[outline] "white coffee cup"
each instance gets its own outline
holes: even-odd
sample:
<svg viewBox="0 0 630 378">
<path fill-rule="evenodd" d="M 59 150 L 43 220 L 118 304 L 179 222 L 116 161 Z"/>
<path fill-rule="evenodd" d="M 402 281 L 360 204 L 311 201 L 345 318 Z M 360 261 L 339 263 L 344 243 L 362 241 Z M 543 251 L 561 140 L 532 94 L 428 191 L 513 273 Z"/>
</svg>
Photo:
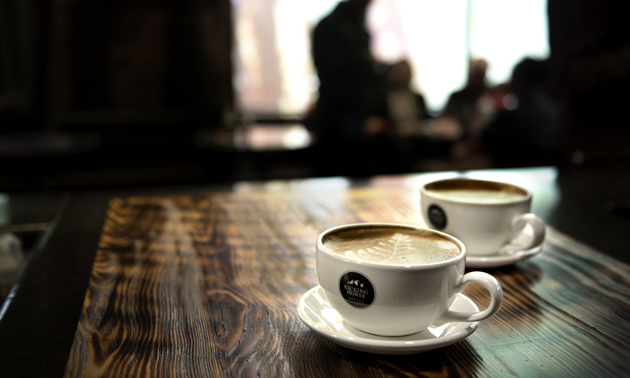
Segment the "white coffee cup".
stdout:
<svg viewBox="0 0 630 378">
<path fill-rule="evenodd" d="M 398 336 L 416 333 L 432 325 L 438 326 L 450 322 L 472 322 L 487 319 L 500 309 L 503 293 L 500 283 L 491 275 L 481 272 L 471 272 L 464 275 L 466 250 L 462 242 L 448 234 L 416 226 L 384 223 L 364 223 L 340 226 L 322 232 L 317 239 L 316 254 L 318 279 L 330 304 L 347 323 L 365 332 L 385 336 Z M 448 310 L 457 296 L 469 283 L 480 283 L 490 292 L 491 302 L 487 309 L 477 312 L 465 313 Z M 367 246 L 383 237 L 384 242 L 374 244 L 391 256 L 386 261 L 372 259 L 376 253 Z M 447 251 L 448 255 L 434 257 L 436 250 L 439 255 L 441 249 Z"/>
<path fill-rule="evenodd" d="M 450 234 L 463 241 L 470 256 L 488 256 L 498 254 L 507 246 L 521 250 L 527 250 L 541 245 L 545 237 L 545 225 L 542 220 L 530 212 L 532 198 L 532 194 L 524 188 L 505 183 L 463 178 L 436 181 L 423 185 L 420 190 L 420 197 L 422 217 L 428 227 Z M 531 238 L 520 238 L 528 224 L 531 228 Z"/>
</svg>

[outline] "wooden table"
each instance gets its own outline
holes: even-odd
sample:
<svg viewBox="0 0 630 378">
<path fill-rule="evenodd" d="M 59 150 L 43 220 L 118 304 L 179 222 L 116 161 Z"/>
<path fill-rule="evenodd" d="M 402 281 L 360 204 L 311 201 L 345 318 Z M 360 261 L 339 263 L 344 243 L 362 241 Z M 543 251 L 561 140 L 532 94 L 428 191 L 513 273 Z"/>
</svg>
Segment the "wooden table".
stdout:
<svg viewBox="0 0 630 378">
<path fill-rule="evenodd" d="M 83 273 L 88 286 L 68 290 L 80 293 L 81 313 L 65 310 L 68 323 L 74 322 L 74 337 L 49 358 L 64 362 L 55 367 L 66 376 L 397 376 L 627 376 L 630 371 L 630 267 L 550 227 L 542 254 L 509 267 L 485 270 L 499 279 L 506 294 L 501 310 L 465 340 L 439 350 L 407 356 L 375 355 L 346 349 L 309 330 L 298 318 L 296 304 L 306 291 L 318 284 L 315 266 L 315 239 L 321 231 L 340 224 L 371 221 L 420 224 L 417 185 L 437 175 L 390 178 L 376 178 L 361 187 L 350 187 L 342 180 L 329 180 L 310 185 L 298 182 L 243 184 L 228 193 L 198 191 L 176 195 L 121 196 L 109 199 L 103 226 L 99 237 L 93 261 L 78 252 L 79 265 L 90 268 Z M 72 217 L 104 197 L 81 198 L 65 212 Z M 482 305 L 488 304 L 485 291 L 472 285 L 464 293 Z M 85 213 L 83 229 L 92 229 L 103 216 Z M 87 249 L 91 242 L 78 240 L 74 248 Z M 0 323 L 0 335 L 14 336 Z M 63 228 L 58 231 L 68 239 L 73 233 Z M 11 358 L 11 349 L 5 344 L 1 351 Z M 519 176 L 506 175 L 507 181 L 518 181 Z M 38 314 L 21 315 L 31 322 Z M 20 316 L 7 310 L 7 317 Z M 38 372 L 34 366 L 26 374 Z"/>
</svg>

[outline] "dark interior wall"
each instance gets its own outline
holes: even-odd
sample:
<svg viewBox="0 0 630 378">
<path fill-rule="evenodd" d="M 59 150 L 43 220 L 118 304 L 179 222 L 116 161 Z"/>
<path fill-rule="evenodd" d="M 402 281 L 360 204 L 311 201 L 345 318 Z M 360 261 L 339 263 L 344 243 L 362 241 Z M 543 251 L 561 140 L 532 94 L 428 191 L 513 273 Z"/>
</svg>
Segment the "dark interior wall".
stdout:
<svg viewBox="0 0 630 378">
<path fill-rule="evenodd" d="M 29 30 L 27 27 L 28 15 L 28 8 L 25 3 L 6 1 L 1 1 L 0 6 L 0 58 L 0 92 L 9 92 L 18 90 L 24 88 L 29 78 L 29 68 L 31 63 L 30 54 L 28 50 Z"/>
<path fill-rule="evenodd" d="M 8 1 L 0 1 L 0 132 L 7 130 L 9 121 L 13 121 L 22 114 L 32 111 L 34 102 L 35 58 L 34 54 L 35 50 L 34 28 L 35 22 L 31 4 L 27 1 Z"/>
<path fill-rule="evenodd" d="M 0 167 L 0 190 L 14 190 L 138 184 L 225 180 L 231 174 L 230 155 L 197 148 L 194 142 L 195 132 L 202 128 L 222 125 L 224 111 L 232 109 L 233 98 L 231 50 L 233 44 L 230 0 L 1 0 L 0 5 Z"/>
<path fill-rule="evenodd" d="M 548 0 L 549 37 L 551 53 L 551 76 L 554 92 L 559 100 L 561 129 L 559 143 L 568 158 L 579 164 L 590 162 L 609 163 L 615 161 L 630 162 L 630 155 L 627 146 L 630 141 L 630 121 L 627 116 L 627 105 L 630 101 L 630 7 L 629 1 L 605 0 Z"/>
<path fill-rule="evenodd" d="M 232 45 L 231 28 L 231 13 L 229 0 L 130 0 L 51 0 L 49 7 L 49 23 L 42 32 L 48 64 L 46 75 L 46 106 L 51 118 L 59 124 L 87 122 L 135 123 L 169 119 L 178 120 L 220 119 L 224 108 L 231 107 L 233 100 L 231 80 L 232 70 L 230 55 Z M 90 114 L 99 119 L 89 119 Z"/>
</svg>

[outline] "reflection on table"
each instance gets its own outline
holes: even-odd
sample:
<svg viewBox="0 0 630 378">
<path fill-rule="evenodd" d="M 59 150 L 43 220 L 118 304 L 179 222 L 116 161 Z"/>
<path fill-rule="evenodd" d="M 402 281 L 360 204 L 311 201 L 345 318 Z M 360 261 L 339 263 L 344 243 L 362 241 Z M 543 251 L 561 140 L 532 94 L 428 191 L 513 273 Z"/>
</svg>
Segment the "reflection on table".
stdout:
<svg viewBox="0 0 630 378">
<path fill-rule="evenodd" d="M 314 138 L 304 125 L 298 123 L 292 124 L 267 124 L 254 123 L 232 128 L 215 128 L 203 129 L 196 133 L 195 138 L 195 143 L 201 147 L 211 149 L 230 149 L 240 151 L 262 151 L 285 150 L 293 150 L 306 148 L 312 145 Z"/>
</svg>

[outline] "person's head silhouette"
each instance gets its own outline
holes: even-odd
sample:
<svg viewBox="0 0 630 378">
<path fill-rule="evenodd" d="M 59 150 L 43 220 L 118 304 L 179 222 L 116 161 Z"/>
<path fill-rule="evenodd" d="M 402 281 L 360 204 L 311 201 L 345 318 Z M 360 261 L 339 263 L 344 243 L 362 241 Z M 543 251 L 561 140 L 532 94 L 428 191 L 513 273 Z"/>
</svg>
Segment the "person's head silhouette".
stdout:
<svg viewBox="0 0 630 378">
<path fill-rule="evenodd" d="M 468 86 L 477 88 L 478 87 L 485 87 L 485 80 L 488 64 L 484 59 L 475 59 L 470 61 L 469 67 Z"/>
</svg>

